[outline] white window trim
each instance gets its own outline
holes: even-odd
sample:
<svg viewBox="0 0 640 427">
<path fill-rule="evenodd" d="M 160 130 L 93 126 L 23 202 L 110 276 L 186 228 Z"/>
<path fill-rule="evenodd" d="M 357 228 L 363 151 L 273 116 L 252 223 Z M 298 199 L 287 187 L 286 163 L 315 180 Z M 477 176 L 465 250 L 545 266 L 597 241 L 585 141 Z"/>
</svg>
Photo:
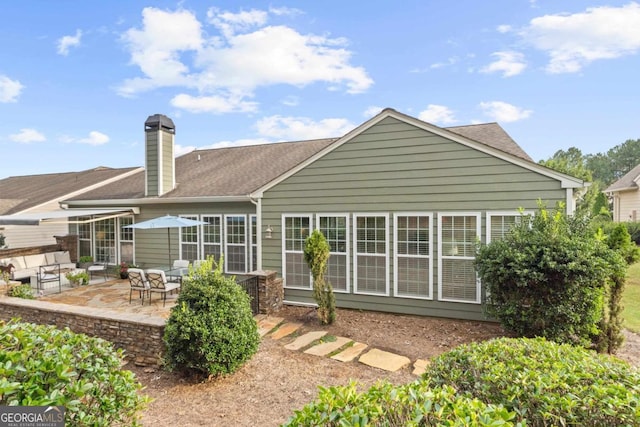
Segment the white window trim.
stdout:
<svg viewBox="0 0 640 427">
<path fill-rule="evenodd" d="M 472 260 L 476 257 L 443 256 L 442 251 L 442 218 L 449 216 L 476 216 L 476 235 L 481 238 L 481 212 L 439 212 L 437 216 L 438 224 L 438 301 L 472 304 L 481 304 L 481 286 L 479 277 L 476 272 L 476 299 L 473 301 L 459 299 L 447 298 L 442 298 L 442 259 L 449 259 Z"/>
<path fill-rule="evenodd" d="M 299 213 L 301 214 L 282 214 L 281 219 L 281 248 L 282 252 L 281 256 L 282 264 L 282 277 L 286 279 L 286 253 L 300 253 L 297 251 L 286 251 L 286 218 L 296 218 L 305 217 L 309 219 L 310 233 L 313 228 L 313 214 Z M 309 283 L 308 287 L 296 286 L 288 286 L 285 279 L 284 288 L 290 289 L 313 290 L 312 281 L 312 276 L 310 272 L 308 279 Z"/>
<path fill-rule="evenodd" d="M 182 238 L 182 228 L 178 228 L 178 243 L 179 249 L 178 254 L 179 254 L 177 259 L 183 259 L 183 252 L 182 247 L 183 243 Z M 200 243 L 201 239 L 200 226 L 195 226 L 197 227 L 196 231 L 197 239 L 198 239 L 195 244 L 196 248 L 197 258 L 199 258 L 201 253 L 200 250 Z M 192 219 L 199 220 L 200 218 L 198 214 L 179 214 L 178 216 L 182 218 Z M 185 244 L 193 245 L 193 243 L 189 242 Z M 168 231 L 171 232 L 171 230 Z"/>
<path fill-rule="evenodd" d="M 253 271 L 253 256 L 255 251 L 257 257 L 258 248 L 259 232 L 258 216 L 255 214 L 250 214 L 249 217 L 248 227 L 249 245 L 249 256 L 247 266 L 248 272 Z M 253 240 L 253 234 L 252 230 L 253 226 L 253 221 L 254 217 L 256 222 L 256 234 L 255 243 Z M 258 260 L 256 257 L 256 269 L 258 269 Z"/>
<path fill-rule="evenodd" d="M 333 289 L 334 293 L 343 293 L 347 294 L 350 293 L 351 284 L 350 279 L 350 255 L 351 251 L 350 240 L 350 219 L 348 213 L 322 213 L 320 214 L 316 214 L 316 228 L 314 228 L 319 230 L 320 224 L 320 218 L 325 217 L 341 217 L 345 218 L 346 222 L 346 248 L 344 253 L 338 252 L 330 252 L 330 255 L 346 255 L 346 290 L 341 290 Z"/>
<path fill-rule="evenodd" d="M 389 213 L 372 212 L 370 213 L 354 213 L 353 216 L 352 226 L 353 252 L 353 282 L 354 294 L 378 296 L 390 296 L 389 263 Z M 357 269 L 357 261 L 358 257 L 357 244 L 357 217 L 385 217 L 385 255 L 384 253 L 386 271 L 385 278 L 385 293 L 362 292 L 358 291 L 357 278 L 358 278 Z"/>
<path fill-rule="evenodd" d="M 205 217 L 208 218 L 219 218 L 219 230 L 218 230 L 220 237 L 220 252 L 222 256 L 224 254 L 225 244 L 224 223 L 224 219 L 222 214 L 201 214 L 198 219 L 203 222 Z M 205 247 L 212 245 L 205 243 L 204 238 L 204 229 L 205 225 L 203 224 L 198 227 L 198 231 L 199 235 L 198 237 L 200 242 L 198 255 L 198 259 L 204 259 Z M 215 260 L 216 264 L 219 260 Z"/>
<path fill-rule="evenodd" d="M 534 215 L 536 212 L 528 210 L 522 211 L 517 210 L 515 211 L 487 211 L 486 214 L 485 241 L 488 245 L 491 241 L 491 218 L 495 216 L 521 216 Z"/>
<path fill-rule="evenodd" d="M 248 231 L 247 214 L 225 214 L 223 221 L 223 227 L 225 232 L 223 236 L 224 238 L 224 272 L 232 274 L 245 274 L 249 263 L 248 254 Z M 244 218 L 245 229 L 244 230 L 245 237 L 244 241 L 245 271 L 230 271 L 228 268 L 228 247 L 231 246 L 237 247 L 241 245 L 235 244 L 229 245 L 227 237 L 227 218 L 237 218 L 239 217 Z"/>
<path fill-rule="evenodd" d="M 433 213 L 421 212 L 398 212 L 394 214 L 394 256 L 393 260 L 394 270 L 394 296 L 400 298 L 427 300 L 433 300 Z M 409 217 L 411 216 L 421 216 L 429 218 L 429 256 L 428 254 L 429 271 L 428 296 L 423 296 L 399 295 L 398 290 L 398 217 Z M 402 255 L 403 257 L 412 258 L 425 258 L 425 256 L 419 255 Z"/>
</svg>

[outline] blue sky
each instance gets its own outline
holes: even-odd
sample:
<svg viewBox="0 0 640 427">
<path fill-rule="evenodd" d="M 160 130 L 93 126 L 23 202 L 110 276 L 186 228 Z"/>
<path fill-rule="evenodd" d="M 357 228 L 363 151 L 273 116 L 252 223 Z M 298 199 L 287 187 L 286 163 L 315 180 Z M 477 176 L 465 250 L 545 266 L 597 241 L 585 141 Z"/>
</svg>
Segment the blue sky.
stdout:
<svg viewBox="0 0 640 427">
<path fill-rule="evenodd" d="M 268 1 L 122 1 L 98 2 L 29 0 L 3 3 L 3 23 L 0 27 L 0 177 L 85 170 L 96 166 L 124 167 L 144 165 L 143 123 L 150 114 L 163 113 L 174 119 L 179 154 L 199 148 L 341 136 L 387 106 L 443 127 L 497 121 L 536 161 L 550 157 L 558 150 L 576 146 L 586 154 L 602 152 L 629 139 L 639 139 L 640 95 L 640 1 L 475 0 L 439 1 L 420 0 L 351 2 L 340 0 L 280 2 Z"/>
</svg>

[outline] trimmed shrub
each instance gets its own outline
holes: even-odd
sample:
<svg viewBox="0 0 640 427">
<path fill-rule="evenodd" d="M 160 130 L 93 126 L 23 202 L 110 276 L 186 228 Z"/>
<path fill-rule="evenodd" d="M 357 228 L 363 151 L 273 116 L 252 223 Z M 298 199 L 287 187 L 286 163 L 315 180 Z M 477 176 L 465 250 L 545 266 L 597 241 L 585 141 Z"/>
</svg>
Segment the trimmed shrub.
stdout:
<svg viewBox="0 0 640 427">
<path fill-rule="evenodd" d="M 39 325 L 13 320 L 9 322 L 0 322 L 0 405 L 21 406 L 66 406 L 65 426 L 123 425 L 139 425 L 137 413 L 146 406 L 148 399 L 138 393 L 143 388 L 131 371 L 121 369 L 123 350 L 115 350 L 111 343 L 101 339 L 74 333 L 68 329 L 60 330 L 52 326 Z"/>
<path fill-rule="evenodd" d="M 318 315 L 322 324 L 333 324 L 336 318 L 336 303 L 332 285 L 324 279 L 327 268 L 327 264 L 330 257 L 330 246 L 325 237 L 320 230 L 314 230 L 310 236 L 305 240 L 304 253 L 305 260 L 311 271 L 313 279 L 313 295 L 318 307 Z"/>
<path fill-rule="evenodd" d="M 501 405 L 486 404 L 477 399 L 458 395 L 453 387 L 448 386 L 429 388 L 427 382 L 417 381 L 405 385 L 395 386 L 387 382 L 381 382 L 362 393 L 358 393 L 356 383 L 352 382 L 347 386 L 340 386 L 327 388 L 319 387 L 319 395 L 316 400 L 295 413 L 283 426 L 300 426 L 347 427 L 356 426 L 394 426 L 398 427 L 429 426 L 502 426 L 506 427 L 520 425 L 513 422 L 516 417 L 515 413 L 509 411 Z"/>
<path fill-rule="evenodd" d="M 517 420 L 526 422 L 527 426 L 573 425 L 586 426 L 623 426 L 640 425 L 640 373 L 620 360 L 566 344 L 553 343 L 542 338 L 530 339 L 499 338 L 481 343 L 462 345 L 434 359 L 422 378 L 435 387 L 452 386 L 465 397 L 478 399 L 486 403 L 501 404 L 517 414 Z"/>
<path fill-rule="evenodd" d="M 8 295 L 12 297 L 16 297 L 26 299 L 35 299 L 32 288 L 31 288 L 30 284 L 24 283 L 23 284 L 10 286 L 9 289 Z"/>
<path fill-rule="evenodd" d="M 222 276 L 220 261 L 218 269 L 212 270 L 213 260 L 207 260 L 198 269 L 192 270 L 184 282 L 176 304 L 172 309 L 165 328 L 164 339 L 166 346 L 165 364 L 171 370 L 180 371 L 187 374 L 215 376 L 234 372 L 255 354 L 260 340 L 256 324 L 252 314 L 249 295 L 236 283 L 234 278 Z"/>
<path fill-rule="evenodd" d="M 567 217 L 560 206 L 552 212 L 541 206 L 537 214 L 524 216 L 503 239 L 493 241 L 479 248 L 475 263 L 478 273 L 487 290 L 486 313 L 500 321 L 505 328 L 520 336 L 529 337 L 541 336 L 555 341 L 590 346 L 594 337 L 600 336 L 599 326 L 605 305 L 607 283 L 624 267 L 624 261 L 600 239 L 596 238 L 587 223 L 581 218 Z"/>
</svg>

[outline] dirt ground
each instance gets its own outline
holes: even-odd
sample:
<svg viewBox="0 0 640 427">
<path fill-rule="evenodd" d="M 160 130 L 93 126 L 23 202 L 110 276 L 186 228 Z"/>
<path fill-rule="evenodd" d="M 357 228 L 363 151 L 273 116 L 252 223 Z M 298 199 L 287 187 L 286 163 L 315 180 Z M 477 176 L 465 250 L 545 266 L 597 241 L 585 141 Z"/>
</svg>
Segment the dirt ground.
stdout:
<svg viewBox="0 0 640 427">
<path fill-rule="evenodd" d="M 142 423 L 146 426 L 277 426 L 286 421 L 292 413 L 317 397 L 317 386 L 345 385 L 354 379 L 363 389 L 380 380 L 387 380 L 395 384 L 406 383 L 418 378 L 412 374 L 413 365 L 393 373 L 370 367 L 355 361 L 346 363 L 285 349 L 286 338 L 277 341 L 265 335 L 262 340 L 257 354 L 235 374 L 199 383 L 159 370 L 146 369 L 128 365 L 146 388 L 145 393 L 154 399 L 143 414 Z M 417 359 L 427 359 L 442 353 L 462 343 L 484 340 L 504 335 L 500 326 L 492 323 L 409 316 L 351 310 L 338 310 L 338 320 L 333 326 L 320 327 L 313 309 L 297 307 L 285 307 L 278 315 L 288 320 L 304 323 L 303 330 L 327 330 L 328 334 L 347 337 L 379 349 L 406 356 L 413 362 Z M 627 341 L 618 356 L 640 367 L 640 336 L 626 332 Z"/>
</svg>

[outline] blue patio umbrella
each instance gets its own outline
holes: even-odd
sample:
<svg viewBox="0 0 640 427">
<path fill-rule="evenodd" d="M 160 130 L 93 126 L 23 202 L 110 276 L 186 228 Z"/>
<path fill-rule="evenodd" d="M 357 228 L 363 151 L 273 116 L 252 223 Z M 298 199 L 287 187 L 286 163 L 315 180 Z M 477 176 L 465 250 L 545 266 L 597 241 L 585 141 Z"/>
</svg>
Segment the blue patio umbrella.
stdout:
<svg viewBox="0 0 640 427">
<path fill-rule="evenodd" d="M 125 226 L 122 228 L 143 229 L 151 229 L 166 228 L 167 230 L 169 250 L 169 266 L 171 266 L 171 249 L 170 228 L 178 228 L 189 227 L 206 224 L 206 222 L 170 215 L 166 215 L 164 216 Z"/>
</svg>

